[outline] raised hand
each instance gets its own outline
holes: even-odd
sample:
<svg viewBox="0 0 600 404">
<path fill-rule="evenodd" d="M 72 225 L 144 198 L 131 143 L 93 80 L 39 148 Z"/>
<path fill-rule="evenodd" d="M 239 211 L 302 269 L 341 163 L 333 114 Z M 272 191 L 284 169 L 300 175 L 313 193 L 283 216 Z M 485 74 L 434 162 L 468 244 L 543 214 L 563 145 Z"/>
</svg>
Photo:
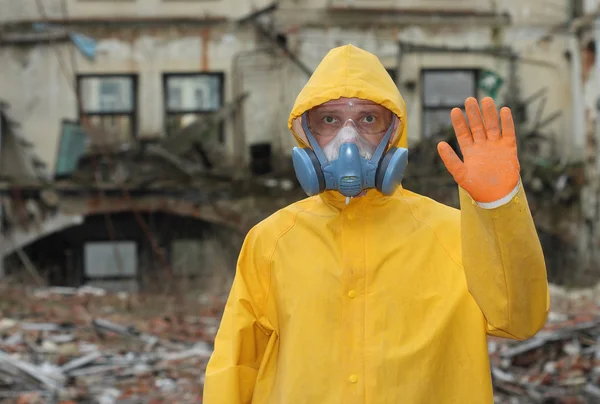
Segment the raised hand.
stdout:
<svg viewBox="0 0 600 404">
<path fill-rule="evenodd" d="M 463 163 L 447 142 L 438 143 L 438 152 L 448 170 L 459 186 L 468 192 L 476 202 L 490 202 L 498 200 L 509 194 L 518 183 L 520 167 L 517 155 L 516 135 L 512 115 L 509 108 L 503 107 L 500 112 L 501 128 L 498 119 L 498 115 L 494 101 L 489 97 L 482 99 L 483 121 L 476 98 L 470 97 L 464 102 L 469 125 L 460 108 L 454 108 L 451 112 L 451 119 L 463 157 Z"/>
</svg>

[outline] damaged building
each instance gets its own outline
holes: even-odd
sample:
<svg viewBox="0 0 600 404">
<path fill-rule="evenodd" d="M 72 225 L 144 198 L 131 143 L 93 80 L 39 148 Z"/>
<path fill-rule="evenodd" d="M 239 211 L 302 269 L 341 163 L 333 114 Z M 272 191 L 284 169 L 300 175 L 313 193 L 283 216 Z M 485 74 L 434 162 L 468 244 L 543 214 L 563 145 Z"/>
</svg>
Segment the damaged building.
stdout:
<svg viewBox="0 0 600 404">
<path fill-rule="evenodd" d="M 457 205 L 454 182 L 442 167 L 433 147 L 438 140 L 452 138 L 448 112 L 470 96 L 491 96 L 516 112 L 523 151 L 525 182 L 539 201 L 554 193 L 566 204 L 571 205 L 578 171 L 572 168 L 581 139 L 571 136 L 571 60 L 566 56 L 570 38 L 556 34 L 575 13 L 557 0 L 477 2 L 374 0 L 189 1 L 165 0 L 132 1 L 24 0 L 0 5 L 0 99 L 4 100 L 2 148 L 3 241 L 4 273 L 59 285 L 99 284 L 149 288 L 165 284 L 164 277 L 206 279 L 226 285 L 232 273 L 241 240 L 251 226 L 280 207 L 303 197 L 289 164 L 294 141 L 287 128 L 287 118 L 296 96 L 318 63 L 331 47 L 350 43 L 377 54 L 400 89 L 408 106 L 410 161 L 405 186 L 449 204 Z M 532 204 L 537 223 L 551 244 L 563 231 L 544 204 Z M 36 157 L 21 158 L 27 169 L 5 171 L 4 157 L 17 159 L 12 142 Z M 228 274 L 214 280 L 212 274 L 221 271 Z"/>
<path fill-rule="evenodd" d="M 228 32 L 231 24 L 243 25 L 243 21 L 209 15 L 205 17 L 129 18 L 119 22 L 113 15 L 95 20 L 93 9 L 77 17 L 77 6 L 62 1 L 11 5 L 2 15 L 16 17 L 16 21 L 5 21 L 0 49 L 12 58 L 3 68 L 3 75 L 28 77 L 12 92 L 12 79 L 1 84 L 7 99 L 2 110 L 3 124 L 2 138 L 3 228 L 2 252 L 5 275 L 58 285 L 92 284 L 116 288 L 160 289 L 172 279 L 186 283 L 196 280 L 208 289 L 228 286 L 241 240 L 251 225 L 299 195 L 287 172 L 276 172 L 272 166 L 270 144 L 259 141 L 249 147 L 243 139 L 233 138 L 235 120 L 248 96 L 247 92 L 227 96 L 234 88 L 224 80 L 236 76 L 224 67 L 231 62 L 231 54 L 212 58 L 209 66 L 209 41 L 241 41 Z M 31 106 L 26 118 L 22 115 L 23 101 Z M 157 57 L 167 64 L 162 68 L 150 60 Z M 164 105 L 164 115 L 156 113 L 157 102 Z M 247 10 L 243 17 L 254 19 L 254 10 Z M 226 42 L 217 52 L 228 51 Z M 241 155 L 253 158 L 247 164 Z M 245 170 L 248 165 L 253 169 L 249 176 Z M 30 19 L 26 13 L 39 13 Z"/>
<path fill-rule="evenodd" d="M 11 166 L 3 172 L 3 214 L 1 248 L 6 276 L 42 284 L 73 286 L 84 284 L 120 289 L 134 290 L 140 288 L 164 291 L 161 287 L 174 281 L 189 283 L 193 279 L 208 289 L 228 286 L 237 251 L 245 233 L 251 225 L 282 205 L 293 191 L 293 184 L 285 185 L 288 192 L 281 190 L 276 179 L 267 184 L 262 179 L 239 179 L 227 174 L 203 171 L 202 162 L 189 161 L 174 154 L 178 149 L 170 143 L 159 143 L 125 151 L 96 151 L 92 148 L 78 158 L 77 168 L 67 178 L 49 179 L 46 175 L 43 163 L 32 151 L 32 145 L 17 134 L 14 122 L 2 110 L 2 160 Z M 162 153 L 185 163 L 185 169 L 165 158 Z"/>
</svg>

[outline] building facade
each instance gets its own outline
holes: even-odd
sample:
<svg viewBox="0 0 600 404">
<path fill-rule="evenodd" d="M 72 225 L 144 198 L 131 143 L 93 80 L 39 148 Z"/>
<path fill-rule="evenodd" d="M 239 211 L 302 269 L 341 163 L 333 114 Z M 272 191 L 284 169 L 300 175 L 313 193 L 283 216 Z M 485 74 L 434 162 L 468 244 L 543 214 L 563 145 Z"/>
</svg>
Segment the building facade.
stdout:
<svg viewBox="0 0 600 404">
<path fill-rule="evenodd" d="M 74 251 L 67 257 L 58 257 L 59 267 L 86 267 L 87 260 L 105 263 L 94 270 L 83 270 L 83 275 L 109 274 L 108 266 L 120 256 L 132 268 L 159 261 L 161 247 L 170 263 L 182 261 L 176 257 L 195 256 L 199 245 L 187 241 L 202 238 L 195 226 L 186 232 L 157 231 L 156 241 L 124 227 L 118 241 L 101 215 L 119 215 L 128 210 L 134 216 L 121 218 L 118 223 L 140 222 L 137 211 L 148 205 L 143 220 L 153 222 L 151 213 L 170 205 L 172 213 L 190 215 L 206 223 L 235 225 L 237 219 L 224 219 L 188 196 L 192 191 L 205 198 L 209 188 L 218 194 L 228 180 L 190 185 L 190 178 L 199 178 L 198 161 L 209 160 L 231 178 L 249 178 L 290 173 L 290 152 L 295 143 L 287 128 L 287 118 L 296 97 L 324 55 L 333 47 L 351 43 L 378 55 L 406 99 L 412 164 L 406 180 L 409 186 L 444 201 L 453 201 L 443 193 L 456 186 L 440 166 L 433 143 L 453 137 L 448 113 L 470 96 L 493 96 L 498 105 L 510 105 L 516 117 L 525 162 L 524 177 L 528 185 L 540 182 L 540 167 L 555 167 L 579 159 L 582 140 L 574 133 L 571 40 L 568 25 L 578 9 L 569 2 L 556 0 L 513 0 L 448 2 L 444 0 L 99 0 L 19 0 L 0 3 L 0 100 L 7 102 L 6 115 L 19 124 L 18 131 L 46 168 L 45 177 L 49 181 L 78 180 L 60 195 L 61 206 L 77 217 L 72 228 L 56 227 L 63 236 L 37 251 Z M 169 186 L 128 163 L 141 154 L 164 161 L 179 180 L 176 201 L 165 202 L 166 195 L 148 197 L 149 187 L 165 194 Z M 99 174 L 95 159 L 103 157 L 98 150 L 129 156 L 106 174 Z M 98 190 L 122 182 L 124 178 L 139 178 L 129 199 L 118 186 L 99 197 Z M 14 195 L 20 179 L 6 177 L 5 195 Z M 91 232 L 94 243 L 113 242 L 113 248 L 100 243 L 93 252 L 84 240 Z M 20 246 L 34 245 L 41 236 L 27 233 Z M 553 224 L 539 215 L 540 226 L 552 233 Z M 557 190 L 540 186 L 539 197 Z M 82 180 L 88 178 L 90 191 L 82 191 Z M 83 167 L 97 167 L 85 174 L 76 172 Z M 291 199 L 272 196 L 282 203 Z M 104 261 L 89 257 L 105 256 Z"/>
<path fill-rule="evenodd" d="M 52 172 L 55 168 L 62 120 L 78 120 L 84 112 L 92 125 L 103 127 L 111 141 L 126 143 L 166 136 L 198 116 L 215 110 L 244 93 L 249 94 L 242 106 L 243 112 L 226 121 L 220 139 L 235 162 L 249 162 L 249 144 L 270 142 L 275 153 L 289 152 L 293 143 L 286 129 L 286 118 L 297 93 L 328 49 L 350 42 L 377 54 L 399 84 L 408 106 L 410 139 L 413 144 L 449 124 L 449 108 L 459 105 L 468 95 L 484 96 L 486 87 L 502 103 L 507 96 L 524 99 L 545 88 L 546 115 L 560 110 L 561 118 L 553 122 L 552 132 L 563 137 L 569 122 L 569 65 L 564 56 L 566 42 L 555 30 L 567 20 L 569 11 L 566 2 L 547 0 L 479 2 L 474 0 L 464 2 L 388 0 L 351 1 L 341 0 L 286 0 L 274 3 L 279 7 L 271 9 L 268 1 L 113 0 L 109 1 L 60 0 L 42 1 L 3 2 L 0 78 L 3 99 L 9 100 L 14 118 L 21 123 L 24 136 L 33 141 Z M 511 82 L 510 52 L 519 56 L 514 86 L 521 94 L 509 89 Z"/>
</svg>

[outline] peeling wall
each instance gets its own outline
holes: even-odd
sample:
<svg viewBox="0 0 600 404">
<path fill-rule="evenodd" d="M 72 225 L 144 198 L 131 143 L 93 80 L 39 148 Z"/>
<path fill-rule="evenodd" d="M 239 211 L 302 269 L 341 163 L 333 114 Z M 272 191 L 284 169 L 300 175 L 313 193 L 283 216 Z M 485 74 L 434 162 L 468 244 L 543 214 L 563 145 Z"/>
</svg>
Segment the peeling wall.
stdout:
<svg viewBox="0 0 600 404">
<path fill-rule="evenodd" d="M 162 136 L 164 117 L 162 73 L 187 72 L 201 72 L 203 67 L 209 72 L 225 72 L 224 86 L 226 100 L 232 99 L 231 62 L 236 53 L 253 48 L 254 44 L 246 38 L 252 37 L 246 32 L 231 33 L 215 29 L 210 32 L 210 37 L 205 50 L 201 32 L 179 36 L 176 31 L 159 33 L 140 30 L 137 34 L 122 38 L 108 37 L 99 39 L 96 58 L 93 62 L 86 59 L 73 47 L 67 43 L 50 46 L 43 44 L 25 47 L 0 47 L 0 90 L 3 96 L 11 105 L 11 117 L 21 123 L 21 133 L 35 144 L 40 157 L 48 163 L 51 171 L 54 167 L 61 120 L 66 119 L 77 120 L 77 104 L 72 80 L 74 76 L 71 61 L 71 51 L 75 54 L 76 64 L 75 74 L 104 73 L 134 73 L 138 75 L 138 132 L 140 138 Z M 203 52 L 207 53 L 208 67 L 203 65 Z M 227 141 L 231 142 L 231 136 L 226 136 Z M 230 124 L 226 131 L 231 132 Z"/>
<path fill-rule="evenodd" d="M 55 51 L 67 58 L 66 46 L 59 46 L 51 48 L 44 45 L 30 47 L 22 48 L 4 47 L 0 48 L 0 91 L 2 95 L 10 105 L 11 118 L 20 124 L 19 133 L 35 145 L 36 152 L 42 160 L 49 164 L 48 168 L 52 170 L 53 162 L 55 158 L 60 122 L 63 118 L 76 119 L 75 97 L 67 80 L 60 69 Z"/>
</svg>

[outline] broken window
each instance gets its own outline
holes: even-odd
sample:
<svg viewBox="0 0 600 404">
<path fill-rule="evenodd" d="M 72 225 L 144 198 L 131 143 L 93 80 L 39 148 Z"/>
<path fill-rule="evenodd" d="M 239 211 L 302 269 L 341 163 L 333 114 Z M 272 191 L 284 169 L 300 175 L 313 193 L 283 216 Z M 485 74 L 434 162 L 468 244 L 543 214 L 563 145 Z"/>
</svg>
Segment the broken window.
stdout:
<svg viewBox="0 0 600 404">
<path fill-rule="evenodd" d="M 78 93 L 81 101 L 80 114 L 84 114 L 88 121 L 92 126 L 101 130 L 106 138 L 101 140 L 111 143 L 130 143 L 134 140 L 136 132 L 136 75 L 111 75 L 78 75 Z"/>
<path fill-rule="evenodd" d="M 181 128 L 187 126 L 203 116 L 217 111 L 223 106 L 224 74 L 220 73 L 172 73 L 164 75 L 165 128 L 166 135 L 171 135 Z M 223 128 L 220 124 L 218 136 L 221 143 L 223 140 Z"/>
<path fill-rule="evenodd" d="M 453 108 L 458 107 L 464 110 L 464 101 L 471 96 L 476 96 L 477 71 L 471 69 L 467 70 L 423 70 L 421 75 L 422 123 L 422 133 L 423 137 L 428 138 L 441 134 L 448 130 L 452 130 L 450 112 Z"/>
<path fill-rule="evenodd" d="M 78 122 L 74 122 L 63 120 L 61 130 L 58 147 L 57 157 L 55 167 L 55 179 L 70 177 L 77 168 L 80 158 L 86 153 L 86 142 L 87 138 L 86 134 L 81 126 Z"/>
</svg>

